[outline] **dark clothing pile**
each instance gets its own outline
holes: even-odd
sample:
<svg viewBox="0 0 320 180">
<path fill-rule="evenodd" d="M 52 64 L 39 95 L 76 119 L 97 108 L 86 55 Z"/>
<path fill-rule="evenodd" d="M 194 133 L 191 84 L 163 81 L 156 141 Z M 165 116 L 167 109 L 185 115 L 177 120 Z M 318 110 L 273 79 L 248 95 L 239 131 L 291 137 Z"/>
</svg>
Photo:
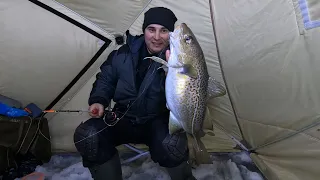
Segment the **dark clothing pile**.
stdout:
<svg viewBox="0 0 320 180">
<path fill-rule="evenodd" d="M 78 144 L 77 147 L 81 154 L 83 159 L 83 167 L 90 167 L 103 164 L 109 160 L 115 155 L 118 154 L 116 147 L 120 145 L 128 143 L 139 144 L 144 144 L 148 146 L 152 160 L 161 166 L 170 168 L 180 165 L 183 161 L 187 161 L 185 154 L 187 153 L 187 141 L 186 134 L 176 135 L 170 136 L 168 133 L 168 116 L 159 116 L 158 118 L 148 121 L 144 124 L 133 124 L 129 118 L 123 118 L 114 126 L 109 127 L 97 135 L 94 135 L 106 126 L 103 119 L 97 118 L 92 118 L 79 126 L 76 131 L 75 141 L 79 141 L 84 138 L 90 136 L 87 140 Z"/>
<path fill-rule="evenodd" d="M 17 161 L 17 168 L 13 168 L 9 169 L 5 172 L 4 171 L 2 178 L 0 175 L 0 180 L 13 180 L 17 178 L 20 178 L 34 172 L 35 171 L 37 166 L 43 164 L 41 161 L 37 160 L 38 159 L 31 154 L 32 153 L 28 153 L 24 155 L 17 155 L 17 156 L 15 160 Z"/>
</svg>

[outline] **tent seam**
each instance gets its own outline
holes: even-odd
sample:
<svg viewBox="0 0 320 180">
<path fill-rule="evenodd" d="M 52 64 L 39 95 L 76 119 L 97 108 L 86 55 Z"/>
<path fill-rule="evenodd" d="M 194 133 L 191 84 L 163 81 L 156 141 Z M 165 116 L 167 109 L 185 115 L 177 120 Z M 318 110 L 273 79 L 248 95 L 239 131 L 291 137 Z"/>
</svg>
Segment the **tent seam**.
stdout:
<svg viewBox="0 0 320 180">
<path fill-rule="evenodd" d="M 110 37 L 114 38 L 116 37 L 112 34 L 106 31 L 105 29 L 94 23 L 88 19 L 84 17 L 78 13 L 74 11 L 66 6 L 60 3 L 55 0 L 50 0 L 52 1 L 58 5 L 64 8 L 78 16 L 82 19 L 88 22 L 94 26 L 101 30 L 110 36 Z M 106 37 L 106 38 L 110 39 L 107 37 Z"/>
<path fill-rule="evenodd" d="M 264 146 L 253 148 L 249 150 L 255 151 L 262 148 L 268 147 L 268 146 L 276 144 L 290 138 L 294 137 L 299 134 L 303 136 L 309 137 L 308 138 L 313 140 L 320 144 L 320 139 L 316 137 L 312 136 L 302 132 L 298 132 L 298 130 L 295 134 L 287 136 L 287 137 L 282 138 L 278 140 L 276 140 L 273 142 L 269 143 Z"/>
<path fill-rule="evenodd" d="M 94 71 L 93 73 L 89 74 L 88 73 L 89 78 L 87 80 L 83 81 L 83 84 L 79 86 L 78 90 L 73 93 L 73 95 L 70 95 L 70 99 L 73 99 L 81 90 L 89 81 L 92 78 L 90 77 L 96 76 L 94 75 L 98 72 Z M 114 50 L 114 41 L 112 41 L 112 44 L 111 42 L 107 48 L 106 48 L 102 54 L 105 52 L 107 52 L 109 48 L 113 47 Z M 102 61 L 98 66 L 98 70 L 102 63 L 106 60 L 102 60 Z M 64 103 L 63 104 L 61 107 L 64 107 L 69 101 L 68 101 Z M 98 59 L 102 57 L 101 55 Z M 91 66 L 90 68 L 92 68 Z"/>
<path fill-rule="evenodd" d="M 229 133 L 228 132 L 225 128 L 218 123 L 214 121 L 211 122 L 213 122 L 212 125 L 217 127 L 218 128 L 228 136 L 237 144 L 246 151 L 248 152 L 249 150 L 246 146 L 241 143 L 238 139 Z"/>
<path fill-rule="evenodd" d="M 280 138 L 273 141 L 268 142 L 250 149 L 251 150 L 255 150 L 277 143 L 282 142 L 282 141 L 295 136 L 298 134 L 306 136 L 320 143 L 320 139 L 311 135 L 304 133 L 307 130 L 316 126 L 318 126 L 320 125 L 320 121 L 319 121 L 315 123 L 310 124 L 312 125 L 306 126 L 304 127 L 299 130 L 296 130 L 287 128 L 279 127 L 272 125 L 265 124 L 248 120 L 242 119 L 244 121 L 248 121 L 248 122 L 262 125 L 274 127 L 293 132 L 293 134 L 286 135 L 285 137 L 280 137 Z"/>
<path fill-rule="evenodd" d="M 58 95 L 47 107 L 46 109 L 51 109 L 55 104 L 61 100 L 61 98 L 67 94 L 72 88 L 90 68 L 94 64 L 104 51 L 108 48 L 112 41 L 110 39 L 110 42 L 105 42 L 94 55 L 89 61 L 81 70 L 72 80 Z"/>
<path fill-rule="evenodd" d="M 244 136 L 239 120 L 237 115 L 237 111 L 236 110 L 233 102 L 232 99 L 227 83 L 221 59 L 218 43 L 217 36 L 215 28 L 215 26 L 213 12 L 212 6 L 213 6 L 212 0 L 209 0 L 210 11 L 211 23 L 213 30 L 213 36 L 214 36 L 217 53 L 219 64 L 221 71 L 222 77 L 224 81 L 226 87 L 227 93 L 229 97 L 230 102 L 234 115 L 235 118 L 241 135 L 242 140 L 243 139 L 245 139 Z"/>
<path fill-rule="evenodd" d="M 88 83 L 92 76 L 93 77 L 96 73 L 96 71 L 95 71 L 90 74 L 88 74 L 89 78 L 87 78 L 87 79 L 83 81 L 83 84 L 79 86 L 78 90 L 74 91 L 75 92 L 71 94 L 65 101 L 60 104 L 59 110 L 64 108 L 67 104 L 68 103 L 79 93 L 84 86 Z M 108 46 L 102 53 L 99 57 L 96 62 L 98 61 L 98 59 L 102 57 L 101 55 L 106 52 L 107 52 L 109 48 L 114 47 L 111 49 L 114 49 L 115 45 L 114 46 L 114 41 L 111 41 L 111 42 Z M 98 70 L 100 66 L 104 61 L 105 60 L 103 60 L 101 61 L 103 62 L 98 65 Z M 56 115 L 58 114 L 54 114 L 50 119 L 52 119 Z M 88 70 L 94 67 L 91 66 Z M 62 96 L 61 100 L 63 98 Z M 71 89 L 68 91 L 69 92 Z"/>
<path fill-rule="evenodd" d="M 296 130 L 292 129 L 279 126 L 272 125 L 270 124 L 266 124 L 262 123 L 249 120 L 243 119 L 240 120 L 243 121 L 248 121 L 248 122 L 262 125 L 274 127 L 286 130 L 294 131 L 298 131 L 300 130 Z M 320 122 L 320 121 L 318 122 L 319 124 Z M 307 127 L 306 125 L 305 127 Z M 320 142 L 320 139 L 319 140 Z"/>
<path fill-rule="evenodd" d="M 149 5 L 152 1 L 153 0 L 149 0 L 149 2 L 145 4 L 145 5 L 141 11 L 140 11 L 136 17 L 132 22 L 126 29 L 123 33 L 124 35 L 125 33 L 125 32 L 131 28 L 131 27 L 136 21 L 142 13 Z"/>
</svg>

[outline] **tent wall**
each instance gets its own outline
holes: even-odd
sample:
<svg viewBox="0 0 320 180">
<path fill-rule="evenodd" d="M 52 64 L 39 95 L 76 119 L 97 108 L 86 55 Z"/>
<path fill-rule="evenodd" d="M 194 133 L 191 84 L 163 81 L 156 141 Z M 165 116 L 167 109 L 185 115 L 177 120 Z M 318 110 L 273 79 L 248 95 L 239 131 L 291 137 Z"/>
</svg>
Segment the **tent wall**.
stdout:
<svg viewBox="0 0 320 180">
<path fill-rule="evenodd" d="M 22 102 L 24 106 L 31 102 L 37 104 L 40 108 L 45 109 L 70 83 L 87 64 L 97 56 L 98 58 L 82 76 L 60 100 L 52 108 L 59 109 L 67 103 L 81 88 L 85 82 L 94 75 L 109 53 L 115 47 L 113 42 L 109 45 L 109 40 L 112 36 L 83 18 L 73 12 L 50 0 L 42 0 L 41 3 L 47 5 L 89 28 L 105 38 L 100 39 L 51 12 L 30 1 L 13 1 L 8 0 L 0 3 L 0 16 L 2 24 L 0 31 L 2 35 L 0 38 L 0 94 L 10 97 Z M 69 128 L 65 132 L 70 132 L 70 127 L 66 125 L 71 122 L 78 125 L 82 121 L 74 116 L 71 121 L 66 121 L 69 119 L 51 119 L 56 114 L 47 114 L 46 117 L 49 118 L 49 123 L 51 134 L 53 140 L 60 137 L 64 129 L 58 129 L 62 127 Z M 87 106 L 83 106 L 79 109 L 87 109 Z M 64 143 L 59 141 L 58 145 Z M 103 51 L 104 47 L 109 47 Z M 52 147 L 55 148 L 55 143 Z"/>
<path fill-rule="evenodd" d="M 0 16 L 2 24 L 0 30 L 1 35 L 0 40 L 0 56 L 1 60 L 0 73 L 0 93 L 20 101 L 25 105 L 32 102 L 45 109 L 54 99 L 71 81 L 90 60 L 100 48 L 101 44 L 99 39 L 59 17 L 28 1 L 19 0 L 15 1 L 6 0 L 0 4 L 1 7 Z"/>
<path fill-rule="evenodd" d="M 81 15 L 89 19 L 96 24 L 101 27 L 114 36 L 124 34 L 127 29 L 129 28 L 141 11 L 150 1 L 150 0 L 129 1 L 125 0 L 110 0 L 107 2 L 103 0 L 89 0 L 91 1 L 83 0 L 75 0 L 71 1 L 67 0 L 55 0 L 58 2 L 75 11 Z"/>
<path fill-rule="evenodd" d="M 76 12 L 62 4 L 54 0 L 29 0 L 29 1 L 39 5 L 41 7 L 45 8 L 45 6 L 46 6 L 55 10 L 56 11 L 57 11 L 77 22 L 81 24 L 89 29 L 110 40 L 111 40 L 115 37 L 113 35 L 104 29 L 94 23 L 87 18 L 83 16 L 82 16 Z M 51 12 L 53 11 L 48 10 Z M 104 38 L 99 38 L 102 39 Z"/>
<path fill-rule="evenodd" d="M 228 0 L 226 1 L 214 1 L 214 12 L 218 41 L 220 49 L 222 64 L 230 94 L 235 105 L 236 112 L 246 141 L 257 151 L 258 155 L 253 155 L 262 170 L 268 174 L 270 179 L 288 179 L 292 180 L 305 179 L 318 179 L 320 173 L 317 169 L 319 165 L 320 146 L 319 142 L 319 118 L 320 98 L 319 94 L 320 84 L 317 79 L 319 75 L 320 41 L 320 28 L 315 26 L 311 29 L 306 22 L 304 16 L 308 15 L 308 10 L 320 11 L 317 1 L 306 1 L 306 5 L 299 1 L 278 0 L 244 1 Z M 316 15 L 310 12 L 312 21 L 316 21 Z M 275 141 L 284 137 L 284 141 Z M 272 142 L 276 142 L 270 145 L 264 145 Z"/>
</svg>

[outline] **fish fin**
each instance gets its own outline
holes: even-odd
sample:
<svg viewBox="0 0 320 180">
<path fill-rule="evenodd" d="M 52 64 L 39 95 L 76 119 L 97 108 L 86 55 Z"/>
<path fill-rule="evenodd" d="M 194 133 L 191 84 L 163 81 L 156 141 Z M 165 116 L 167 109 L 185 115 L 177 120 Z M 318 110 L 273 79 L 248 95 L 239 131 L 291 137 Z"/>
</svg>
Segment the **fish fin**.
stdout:
<svg viewBox="0 0 320 180">
<path fill-rule="evenodd" d="M 150 57 L 146 57 L 143 59 L 150 59 L 161 64 L 162 64 L 167 67 L 168 62 L 158 57 L 154 56 Z"/>
<path fill-rule="evenodd" d="M 170 111 L 169 122 L 169 133 L 170 135 L 178 132 L 182 131 L 183 129 L 179 122 Z"/>
<path fill-rule="evenodd" d="M 203 164 L 212 164 L 212 159 L 211 161 L 210 155 L 206 149 L 204 145 L 199 136 L 194 136 L 191 134 L 187 134 L 188 143 L 189 153 L 189 162 L 191 166 L 195 168 L 200 165 Z"/>
<path fill-rule="evenodd" d="M 198 73 L 195 68 L 191 65 L 187 64 L 186 64 L 182 66 L 182 71 L 180 71 L 180 74 L 183 74 L 195 79 L 199 78 L 198 77 Z"/>
<path fill-rule="evenodd" d="M 168 67 L 166 65 L 163 65 L 157 69 L 163 69 L 165 71 L 163 72 L 168 72 Z"/>
<path fill-rule="evenodd" d="M 215 98 L 220 96 L 224 96 L 226 94 L 226 90 L 222 85 L 222 84 L 213 78 L 211 77 L 209 77 L 208 82 L 207 92 L 208 94 L 208 99 Z"/>
<path fill-rule="evenodd" d="M 215 134 L 213 130 L 209 131 L 206 133 L 208 136 L 215 136 Z"/>
</svg>

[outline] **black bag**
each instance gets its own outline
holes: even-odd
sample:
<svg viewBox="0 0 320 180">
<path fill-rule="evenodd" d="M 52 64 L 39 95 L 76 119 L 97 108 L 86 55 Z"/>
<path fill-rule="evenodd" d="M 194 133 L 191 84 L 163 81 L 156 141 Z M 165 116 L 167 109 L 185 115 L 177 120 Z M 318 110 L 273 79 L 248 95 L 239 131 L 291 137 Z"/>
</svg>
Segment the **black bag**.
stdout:
<svg viewBox="0 0 320 180">
<path fill-rule="evenodd" d="M 48 123 L 47 119 L 45 118 L 19 117 L 13 118 L 1 115 L 0 116 L 0 175 L 6 170 L 10 168 L 18 168 L 18 164 L 15 158 L 19 155 L 24 155 L 30 153 L 39 161 L 44 163 L 49 162 L 52 154 L 51 149 L 50 137 Z"/>
</svg>

